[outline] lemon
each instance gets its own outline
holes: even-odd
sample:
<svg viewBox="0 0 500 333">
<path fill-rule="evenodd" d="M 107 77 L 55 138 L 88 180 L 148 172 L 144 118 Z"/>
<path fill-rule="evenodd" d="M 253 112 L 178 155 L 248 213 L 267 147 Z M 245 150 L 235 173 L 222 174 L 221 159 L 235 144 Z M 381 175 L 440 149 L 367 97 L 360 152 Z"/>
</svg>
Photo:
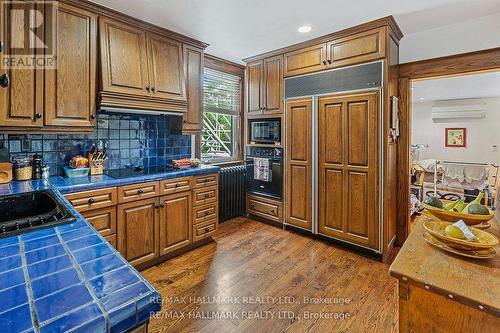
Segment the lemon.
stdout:
<svg viewBox="0 0 500 333">
<path fill-rule="evenodd" d="M 464 233 L 463 233 L 461 229 L 454 225 L 448 225 L 445 229 L 445 234 L 450 237 L 458 239 L 465 239 Z"/>
</svg>

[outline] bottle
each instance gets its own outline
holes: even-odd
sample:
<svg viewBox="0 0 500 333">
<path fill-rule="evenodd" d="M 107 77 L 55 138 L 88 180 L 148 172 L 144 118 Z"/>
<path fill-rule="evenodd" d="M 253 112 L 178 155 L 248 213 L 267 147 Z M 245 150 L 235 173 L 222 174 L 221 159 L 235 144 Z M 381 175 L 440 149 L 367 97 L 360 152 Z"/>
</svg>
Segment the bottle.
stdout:
<svg viewBox="0 0 500 333">
<path fill-rule="evenodd" d="M 32 178 L 35 179 L 42 179 L 42 156 L 37 154 L 33 156 L 32 169 L 33 167 Z"/>
</svg>

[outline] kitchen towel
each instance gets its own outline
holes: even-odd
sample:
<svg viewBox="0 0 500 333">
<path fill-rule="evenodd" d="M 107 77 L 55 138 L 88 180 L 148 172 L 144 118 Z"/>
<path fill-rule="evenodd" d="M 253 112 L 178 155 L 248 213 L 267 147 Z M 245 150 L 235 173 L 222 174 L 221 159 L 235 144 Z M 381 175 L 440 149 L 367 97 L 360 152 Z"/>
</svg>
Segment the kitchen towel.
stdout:
<svg viewBox="0 0 500 333">
<path fill-rule="evenodd" d="M 272 173 L 270 167 L 270 160 L 265 158 L 254 158 L 254 179 L 266 182 L 271 182 L 272 180 Z"/>
</svg>

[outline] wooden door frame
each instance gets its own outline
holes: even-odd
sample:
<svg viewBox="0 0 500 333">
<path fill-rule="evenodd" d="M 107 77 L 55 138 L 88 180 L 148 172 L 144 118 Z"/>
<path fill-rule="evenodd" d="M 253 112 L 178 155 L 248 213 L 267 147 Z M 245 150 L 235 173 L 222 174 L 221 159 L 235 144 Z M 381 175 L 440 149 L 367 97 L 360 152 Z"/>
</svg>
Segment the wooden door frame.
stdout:
<svg viewBox="0 0 500 333">
<path fill-rule="evenodd" d="M 500 48 L 494 48 L 485 50 L 442 57 L 408 63 L 400 64 L 399 69 L 400 123 L 400 134 L 398 148 L 398 201 L 397 208 L 398 212 L 397 239 L 397 244 L 402 245 L 406 239 L 409 233 L 409 214 L 410 198 L 409 194 L 410 190 L 410 153 L 412 113 L 411 106 L 411 81 L 471 74 L 476 74 L 481 72 L 496 71 L 500 70 Z"/>
</svg>

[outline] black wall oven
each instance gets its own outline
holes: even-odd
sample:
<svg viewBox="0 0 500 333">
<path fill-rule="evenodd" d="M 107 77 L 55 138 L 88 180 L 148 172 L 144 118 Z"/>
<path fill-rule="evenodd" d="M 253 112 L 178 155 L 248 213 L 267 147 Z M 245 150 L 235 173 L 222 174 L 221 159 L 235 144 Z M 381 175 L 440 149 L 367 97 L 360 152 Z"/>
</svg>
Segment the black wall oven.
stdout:
<svg viewBox="0 0 500 333">
<path fill-rule="evenodd" d="M 254 143 L 260 143 L 273 144 L 281 142 L 281 119 L 263 119 L 258 120 L 249 120 L 250 141 Z"/>
<path fill-rule="evenodd" d="M 271 197 L 281 200 L 283 193 L 283 153 L 282 149 L 277 148 L 247 147 L 246 170 L 246 186 L 248 192 Z M 268 159 L 269 161 L 269 180 L 267 181 L 256 179 L 255 174 L 255 167 L 254 162 L 255 158 Z"/>
</svg>

